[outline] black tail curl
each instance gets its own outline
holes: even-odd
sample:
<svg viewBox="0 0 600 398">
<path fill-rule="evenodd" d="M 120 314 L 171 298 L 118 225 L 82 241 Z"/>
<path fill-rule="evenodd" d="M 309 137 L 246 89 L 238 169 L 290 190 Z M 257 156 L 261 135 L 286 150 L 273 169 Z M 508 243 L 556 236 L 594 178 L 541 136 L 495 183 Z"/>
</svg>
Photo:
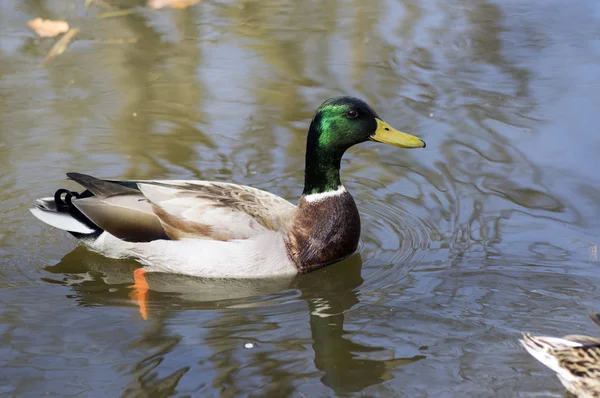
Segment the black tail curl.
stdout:
<svg viewBox="0 0 600 398">
<path fill-rule="evenodd" d="M 55 205 L 57 211 L 62 212 L 68 212 L 74 207 L 72 203 L 72 197 L 77 198 L 81 197 L 79 193 L 74 191 L 70 191 L 66 189 L 61 188 L 55 192 L 54 197 Z M 63 197 L 64 194 L 64 199 Z"/>
<path fill-rule="evenodd" d="M 93 229 L 97 230 L 100 234 L 102 230 L 88 218 L 72 203 L 73 199 L 80 199 L 92 196 L 94 195 L 89 190 L 85 190 L 80 193 L 62 188 L 56 191 L 54 195 L 54 200 L 57 213 L 58 212 L 69 213 L 72 217 Z M 77 236 L 79 234 L 71 232 L 73 234 Z"/>
</svg>

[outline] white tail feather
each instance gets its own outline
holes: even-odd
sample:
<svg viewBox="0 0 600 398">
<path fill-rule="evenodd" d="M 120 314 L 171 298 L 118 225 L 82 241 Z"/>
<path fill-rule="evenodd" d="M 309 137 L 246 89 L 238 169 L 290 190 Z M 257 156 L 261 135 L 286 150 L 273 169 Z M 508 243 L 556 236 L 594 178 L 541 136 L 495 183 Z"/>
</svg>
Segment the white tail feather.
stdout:
<svg viewBox="0 0 600 398">
<path fill-rule="evenodd" d="M 38 208 L 29 208 L 30 212 L 37 218 L 47 224 L 62 230 L 84 234 L 90 234 L 96 232 L 96 231 L 74 218 L 69 214 L 43 210 Z"/>
</svg>

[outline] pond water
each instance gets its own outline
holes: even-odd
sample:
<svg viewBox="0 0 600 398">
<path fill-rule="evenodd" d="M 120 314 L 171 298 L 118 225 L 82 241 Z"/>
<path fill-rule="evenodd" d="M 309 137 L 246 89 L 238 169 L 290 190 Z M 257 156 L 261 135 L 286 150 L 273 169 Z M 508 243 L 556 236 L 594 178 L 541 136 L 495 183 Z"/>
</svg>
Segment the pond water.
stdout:
<svg viewBox="0 0 600 398">
<path fill-rule="evenodd" d="M 600 309 L 598 246 L 600 242 L 600 3 L 596 0 L 561 1 L 407 0 L 371 1 L 207 0 L 186 9 L 153 10 L 140 1 L 104 1 L 127 10 L 123 15 L 106 14 L 102 5 L 60 0 L 0 1 L 0 393 L 15 396 L 338 396 L 565 396 L 556 377 L 526 353 L 517 342 L 521 331 L 550 335 L 599 334 L 585 314 Z M 311 116 L 324 99 L 341 93 L 365 98 L 390 125 L 424 138 L 427 149 L 409 151 L 373 143 L 352 147 L 343 160 L 342 180 L 357 202 L 363 222 L 361 251 L 345 261 L 307 275 L 285 280 L 223 281 L 150 273 L 146 320 L 130 293 L 136 262 L 110 260 L 79 247 L 69 235 L 40 223 L 27 211 L 33 201 L 61 187 L 76 187 L 63 176 L 69 170 L 115 178 L 205 179 L 250 184 L 295 201 L 302 191 L 305 136 Z M 44 64 L 44 58 L 57 39 L 39 39 L 26 25 L 34 17 L 66 20 L 80 30 L 66 52 Z"/>
</svg>

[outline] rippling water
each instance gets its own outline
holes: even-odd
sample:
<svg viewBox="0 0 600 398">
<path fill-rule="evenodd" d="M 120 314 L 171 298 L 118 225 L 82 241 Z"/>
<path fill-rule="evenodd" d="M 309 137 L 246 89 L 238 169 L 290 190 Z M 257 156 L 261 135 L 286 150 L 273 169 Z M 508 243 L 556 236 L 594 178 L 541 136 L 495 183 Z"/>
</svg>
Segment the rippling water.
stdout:
<svg viewBox="0 0 600 398">
<path fill-rule="evenodd" d="M 186 10 L 151 10 L 141 1 L 104 1 L 132 11 L 124 16 L 103 17 L 101 5 L 84 8 L 84 1 L 0 1 L 0 328 L 0 392 L 14 396 L 65 395 L 102 396 L 327 396 L 351 394 L 371 396 L 564 396 L 559 381 L 518 346 L 520 331 L 557 335 L 597 332 L 585 313 L 599 309 L 600 154 L 600 5 L 596 0 L 562 1 L 405 0 L 391 1 L 205 1 Z M 65 185 L 64 172 L 79 171 L 103 177 L 202 179 L 243 182 L 294 200 L 302 190 L 305 133 L 315 108 L 326 98 L 340 93 L 365 97 L 389 124 L 425 138 L 427 149 L 410 151 L 374 144 L 355 147 L 344 157 L 342 178 L 358 204 L 363 222 L 361 252 L 340 263 L 298 278 L 257 281 L 217 281 L 162 274 L 149 274 L 148 320 L 142 319 L 137 302 L 130 297 L 135 262 L 110 260 L 79 247 L 67 235 L 39 223 L 27 210 L 33 200 Z M 25 23 L 37 17 L 64 19 L 81 30 L 66 52 L 42 66 L 54 39 L 37 39 Z"/>
</svg>

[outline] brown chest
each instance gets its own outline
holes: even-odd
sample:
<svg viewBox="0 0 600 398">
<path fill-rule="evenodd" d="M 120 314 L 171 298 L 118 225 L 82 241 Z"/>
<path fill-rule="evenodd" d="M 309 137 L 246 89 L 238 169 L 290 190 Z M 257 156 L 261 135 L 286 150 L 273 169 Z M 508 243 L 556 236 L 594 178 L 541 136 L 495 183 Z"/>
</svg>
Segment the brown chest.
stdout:
<svg viewBox="0 0 600 398">
<path fill-rule="evenodd" d="M 355 203 L 350 193 L 344 192 L 338 195 L 326 197 L 315 201 L 308 201 L 305 197 L 301 198 L 292 222 L 290 231 L 287 236 L 286 243 L 288 254 L 300 272 L 305 273 L 338 261 L 350 255 L 356 251 L 360 237 L 360 217 Z"/>
</svg>

